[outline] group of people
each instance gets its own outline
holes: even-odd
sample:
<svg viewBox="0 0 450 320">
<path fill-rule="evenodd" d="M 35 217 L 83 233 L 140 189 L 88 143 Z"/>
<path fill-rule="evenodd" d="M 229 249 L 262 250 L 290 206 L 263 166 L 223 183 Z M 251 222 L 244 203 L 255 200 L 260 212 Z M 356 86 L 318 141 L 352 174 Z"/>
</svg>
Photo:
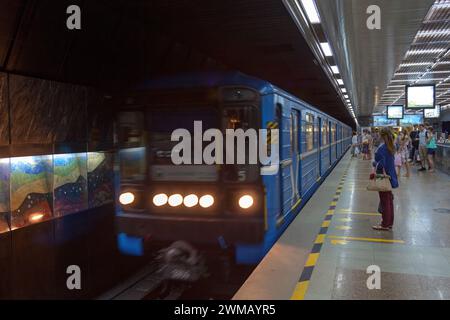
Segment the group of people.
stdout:
<svg viewBox="0 0 450 320">
<path fill-rule="evenodd" d="M 361 152 L 363 160 L 371 160 L 374 154 L 373 167 L 377 174 L 385 174 L 389 176 L 392 189 L 399 188 L 399 183 L 398 179 L 403 168 L 406 170 L 405 177 L 410 177 L 410 163 L 420 165 L 420 172 L 427 171 L 426 165 L 429 172 L 434 172 L 434 158 L 437 146 L 433 127 L 426 124 L 407 128 L 400 130 L 386 127 L 381 129 L 369 130 L 363 130 L 362 134 L 353 133 L 352 142 L 352 157 L 358 157 Z M 379 192 L 380 201 L 378 210 L 382 215 L 382 221 L 380 225 L 372 226 L 376 230 L 387 231 L 392 230 L 394 219 L 394 196 L 391 190 L 387 192 Z"/>
<path fill-rule="evenodd" d="M 363 130 L 362 134 L 358 134 L 357 132 L 353 131 L 352 144 L 352 150 L 351 152 L 353 157 L 358 157 L 361 153 L 362 159 L 367 160 L 372 160 L 372 155 L 381 144 L 381 137 L 379 129 L 375 127 L 375 129 L 371 131 L 367 129 Z"/>
<path fill-rule="evenodd" d="M 413 128 L 410 133 L 411 144 L 412 146 L 410 150 L 410 161 L 418 164 L 422 167 L 418 171 L 426 171 L 426 165 L 428 165 L 428 171 L 433 173 L 435 168 L 434 163 L 434 156 L 435 156 L 437 147 L 436 142 L 436 138 L 434 128 L 426 124 L 422 124 Z"/>
<path fill-rule="evenodd" d="M 396 172 L 399 177 L 402 171 L 405 171 L 404 177 L 410 177 L 410 163 L 420 165 L 419 171 L 425 171 L 434 172 L 434 158 L 437 146 L 434 128 L 426 124 L 421 124 L 413 127 L 406 127 L 401 130 L 397 129 L 389 129 L 393 135 L 395 152 L 394 157 Z M 366 129 L 360 134 L 353 132 L 352 143 L 352 156 L 357 158 L 361 154 L 363 160 L 371 160 L 379 147 L 383 142 L 381 135 L 381 131 L 377 128 L 372 130 Z"/>
</svg>

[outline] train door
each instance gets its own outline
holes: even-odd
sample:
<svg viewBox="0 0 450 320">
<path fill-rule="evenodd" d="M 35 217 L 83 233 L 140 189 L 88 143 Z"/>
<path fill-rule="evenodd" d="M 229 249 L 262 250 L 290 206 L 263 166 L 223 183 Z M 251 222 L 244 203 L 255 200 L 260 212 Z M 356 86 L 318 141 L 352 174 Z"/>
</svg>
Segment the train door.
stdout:
<svg viewBox="0 0 450 320">
<path fill-rule="evenodd" d="M 328 121 L 328 140 L 329 148 L 328 146 L 329 152 L 329 161 L 330 167 L 333 162 L 334 162 L 332 148 L 333 148 L 332 143 L 333 140 L 332 123 L 331 121 Z"/>
<path fill-rule="evenodd" d="M 339 147 L 338 140 L 338 126 L 336 122 L 334 125 L 334 141 L 335 145 L 334 147 L 336 151 L 336 161 L 339 157 L 339 150 L 338 145 Z"/>
<path fill-rule="evenodd" d="M 323 166 L 322 161 L 322 146 L 323 142 L 322 135 L 322 118 L 320 117 L 318 117 L 319 126 L 318 130 L 319 134 L 318 140 L 318 153 L 319 171 L 320 176 L 322 176 L 322 171 L 323 173 L 322 166 Z"/>
<path fill-rule="evenodd" d="M 299 122 L 301 118 L 298 110 L 293 109 L 291 112 L 291 145 L 292 161 L 293 159 L 291 174 L 291 178 L 293 189 L 293 207 L 300 198 L 301 191 L 301 187 L 300 162 L 300 149 Z"/>
<path fill-rule="evenodd" d="M 278 224 L 280 224 L 284 221 L 284 217 L 290 212 L 292 197 L 293 190 L 291 178 L 292 160 L 292 151 L 290 141 L 292 137 L 291 130 L 292 132 L 292 124 L 290 119 L 290 115 L 282 104 L 278 103 L 277 106 L 277 112 L 279 116 L 280 151 L 280 167 L 279 171 L 280 189 L 280 210 L 278 219 Z"/>
</svg>

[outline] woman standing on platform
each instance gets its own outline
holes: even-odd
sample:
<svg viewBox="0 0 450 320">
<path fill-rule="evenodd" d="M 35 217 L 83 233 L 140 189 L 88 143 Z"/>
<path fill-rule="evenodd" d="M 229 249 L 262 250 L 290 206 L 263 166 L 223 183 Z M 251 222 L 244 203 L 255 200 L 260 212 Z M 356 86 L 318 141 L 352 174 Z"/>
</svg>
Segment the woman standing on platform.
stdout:
<svg viewBox="0 0 450 320">
<path fill-rule="evenodd" d="M 410 168 L 408 160 L 409 158 L 411 144 L 410 133 L 408 128 L 405 128 L 400 134 L 400 149 L 402 164 L 402 168 L 403 166 L 406 170 L 406 175 L 405 173 L 404 177 L 410 177 Z"/>
<path fill-rule="evenodd" d="M 374 166 L 376 166 L 377 174 L 382 174 L 384 172 L 391 177 L 390 182 L 393 189 L 398 188 L 399 185 L 395 168 L 395 162 L 394 158 L 395 152 L 394 138 L 391 132 L 388 128 L 383 128 L 380 133 L 383 143 L 378 149 L 375 155 L 375 159 Z M 387 192 L 379 192 L 380 203 L 379 207 L 382 215 L 382 221 L 381 225 L 373 226 L 373 229 L 378 230 L 388 231 L 392 229 L 394 221 L 394 197 L 392 191 Z"/>
</svg>

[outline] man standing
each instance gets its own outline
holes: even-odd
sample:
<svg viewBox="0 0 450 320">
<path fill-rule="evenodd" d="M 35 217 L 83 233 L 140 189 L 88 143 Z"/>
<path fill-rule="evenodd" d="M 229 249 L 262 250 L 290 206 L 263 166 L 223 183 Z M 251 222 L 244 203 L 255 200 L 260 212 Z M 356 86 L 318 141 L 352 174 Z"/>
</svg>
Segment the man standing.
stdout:
<svg viewBox="0 0 450 320">
<path fill-rule="evenodd" d="M 419 146 L 419 135 L 418 126 L 416 125 L 414 125 L 413 129 L 410 134 L 412 145 L 410 156 L 411 162 L 414 164 L 416 161 L 416 153 L 418 152 Z"/>
<path fill-rule="evenodd" d="M 421 169 L 417 170 L 420 171 L 426 171 L 425 165 L 427 161 L 428 154 L 427 145 L 427 131 L 424 125 L 420 123 L 419 130 L 419 150 L 421 165 Z"/>
</svg>

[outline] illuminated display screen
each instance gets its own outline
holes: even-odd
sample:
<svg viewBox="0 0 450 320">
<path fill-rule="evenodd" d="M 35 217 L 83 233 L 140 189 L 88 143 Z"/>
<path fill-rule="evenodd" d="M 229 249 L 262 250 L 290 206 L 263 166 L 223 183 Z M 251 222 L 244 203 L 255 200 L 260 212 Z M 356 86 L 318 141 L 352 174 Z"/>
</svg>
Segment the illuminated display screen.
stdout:
<svg viewBox="0 0 450 320">
<path fill-rule="evenodd" d="M 435 109 L 435 85 L 427 85 L 425 86 L 406 86 L 406 109 Z"/>
<path fill-rule="evenodd" d="M 435 118 L 439 118 L 440 117 L 440 113 L 441 109 L 440 105 L 438 105 L 434 108 L 436 109 L 424 109 L 424 118 L 431 119 Z"/>
<path fill-rule="evenodd" d="M 18 157 L 0 159 L 0 233 L 50 219 L 54 217 L 62 216 L 113 202 L 114 190 L 113 152 L 108 152 L 77 153 Z"/>
<path fill-rule="evenodd" d="M 52 217 L 52 170 L 52 156 L 47 156 L 34 156 L 11 158 L 10 169 L 10 177 L 11 199 L 10 203 L 11 217 L 11 223 L 13 228 L 17 228 L 46 220 Z"/>
<path fill-rule="evenodd" d="M 398 106 L 394 105 L 396 106 L 388 106 L 387 109 L 387 118 L 390 119 L 402 119 L 404 115 L 404 107 L 402 106 Z"/>
<path fill-rule="evenodd" d="M 397 120 L 393 119 L 387 119 L 387 117 L 383 115 L 379 115 L 381 116 L 374 116 L 373 119 L 373 126 L 379 127 L 386 126 L 397 126 Z"/>
<path fill-rule="evenodd" d="M 9 157 L 4 159 L 0 159 L 0 233 L 4 232 L 9 231 L 9 226 L 8 222 L 9 214 L 9 165 L 10 167 L 9 161 Z"/>
<path fill-rule="evenodd" d="M 87 155 L 88 187 L 88 196 L 89 208 L 97 207 L 114 201 L 114 154 L 111 152 L 89 152 Z"/>
<path fill-rule="evenodd" d="M 53 185 L 54 193 L 54 208 L 55 216 L 61 216 L 72 213 L 81 211 L 87 209 L 87 164 L 86 153 L 79 153 L 75 154 L 60 154 L 54 155 L 53 163 L 54 167 L 54 181 Z"/>
<path fill-rule="evenodd" d="M 404 117 L 401 121 L 400 119 L 400 125 L 403 126 L 417 125 L 423 123 L 423 116 L 421 115 L 404 115 Z"/>
</svg>

